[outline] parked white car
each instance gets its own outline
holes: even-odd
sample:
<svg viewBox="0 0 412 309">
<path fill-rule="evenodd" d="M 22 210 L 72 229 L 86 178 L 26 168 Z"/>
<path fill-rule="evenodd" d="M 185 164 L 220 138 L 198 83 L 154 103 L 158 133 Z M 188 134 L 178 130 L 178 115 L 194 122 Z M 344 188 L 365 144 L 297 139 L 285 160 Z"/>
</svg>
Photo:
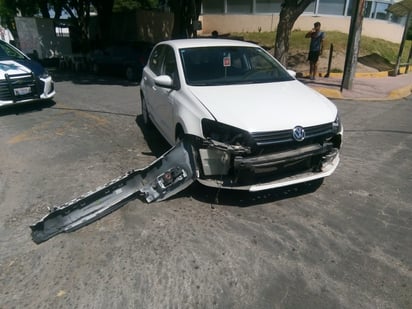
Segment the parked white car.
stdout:
<svg viewBox="0 0 412 309">
<path fill-rule="evenodd" d="M 0 40 L 0 107 L 17 104 L 45 100 L 49 100 L 53 98 L 55 94 L 54 84 L 52 79 L 47 70 L 39 63 L 30 59 L 28 56 L 12 45 Z"/>
<path fill-rule="evenodd" d="M 332 174 L 338 165 L 342 134 L 342 128 L 336 106 L 325 97 L 296 80 L 292 71 L 288 71 L 266 51 L 255 44 L 239 41 L 219 39 L 186 39 L 161 42 L 155 46 L 143 71 L 140 90 L 143 121 L 148 125 L 152 123 L 172 146 L 186 135 L 192 136 L 192 148 L 196 162 L 198 181 L 209 186 L 256 191 L 284 186 L 323 178 Z"/>
</svg>

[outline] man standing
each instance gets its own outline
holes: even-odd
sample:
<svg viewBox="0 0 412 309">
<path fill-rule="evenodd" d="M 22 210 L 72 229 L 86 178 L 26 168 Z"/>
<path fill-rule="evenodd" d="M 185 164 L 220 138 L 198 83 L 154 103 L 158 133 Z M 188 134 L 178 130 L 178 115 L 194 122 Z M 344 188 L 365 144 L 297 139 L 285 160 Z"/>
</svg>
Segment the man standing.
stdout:
<svg viewBox="0 0 412 309">
<path fill-rule="evenodd" d="M 319 57 L 322 53 L 323 49 L 323 42 L 325 37 L 325 33 L 320 31 L 320 26 L 321 26 L 320 22 L 316 22 L 315 24 L 314 22 L 314 28 L 305 35 L 306 38 L 311 38 L 308 59 L 310 63 L 310 79 L 313 80 L 315 79 L 317 72 L 317 65 Z"/>
</svg>

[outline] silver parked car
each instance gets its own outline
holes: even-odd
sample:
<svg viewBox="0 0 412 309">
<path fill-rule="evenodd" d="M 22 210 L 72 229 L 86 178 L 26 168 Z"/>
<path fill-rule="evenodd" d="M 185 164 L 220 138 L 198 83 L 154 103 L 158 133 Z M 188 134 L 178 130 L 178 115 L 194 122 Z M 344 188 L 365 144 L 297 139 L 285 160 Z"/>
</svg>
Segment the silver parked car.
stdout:
<svg viewBox="0 0 412 309">
<path fill-rule="evenodd" d="M 0 40 L 0 107 L 23 103 L 45 100 L 49 100 L 53 98 L 55 94 L 54 84 L 52 79 L 47 70 L 39 63 L 31 59 L 21 51 L 12 45 Z"/>
<path fill-rule="evenodd" d="M 332 174 L 338 165 L 343 131 L 336 106 L 326 98 L 295 79 L 294 72 L 286 70 L 282 65 L 262 48 L 254 44 L 240 41 L 217 39 L 187 39 L 161 42 L 155 46 L 143 71 L 140 90 L 143 120 L 147 124 L 152 123 L 172 146 L 185 136 L 191 136 L 198 181 L 209 186 L 255 191 L 279 187 L 323 178 Z"/>
</svg>

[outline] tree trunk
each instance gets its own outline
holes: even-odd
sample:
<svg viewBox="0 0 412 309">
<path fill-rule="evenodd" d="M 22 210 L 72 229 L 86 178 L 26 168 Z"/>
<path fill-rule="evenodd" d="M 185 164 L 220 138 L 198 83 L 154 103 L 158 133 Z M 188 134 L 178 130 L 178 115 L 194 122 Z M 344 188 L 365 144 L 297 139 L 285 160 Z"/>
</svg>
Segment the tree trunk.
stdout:
<svg viewBox="0 0 412 309">
<path fill-rule="evenodd" d="M 96 9 L 98 14 L 99 31 L 99 35 L 96 39 L 99 46 L 104 46 L 110 42 L 110 35 L 111 23 L 112 11 L 114 3 L 114 0 L 104 0 L 106 1 L 98 0 L 91 0 L 91 2 Z"/>
<path fill-rule="evenodd" d="M 49 13 L 47 0 L 41 0 L 38 2 L 39 8 L 43 18 L 50 18 L 50 13 Z"/>
<path fill-rule="evenodd" d="M 313 0 L 287 0 L 282 2 L 282 8 L 279 17 L 279 21 L 276 33 L 274 53 L 275 58 L 285 66 L 287 65 L 289 49 L 289 38 L 294 24 L 298 17 L 300 16 Z"/>
<path fill-rule="evenodd" d="M 55 20 L 59 20 L 62 14 L 63 9 L 63 5 L 61 1 L 55 1 L 53 6 L 55 14 L 54 18 Z"/>
<path fill-rule="evenodd" d="M 287 65 L 289 46 L 289 39 L 290 35 L 295 19 L 292 19 L 292 12 L 290 12 L 290 9 L 282 9 L 280 13 L 279 21 L 276 33 L 275 45 L 274 54 L 275 58 L 282 64 L 285 66 Z"/>
<path fill-rule="evenodd" d="M 202 0 L 174 0 L 169 2 L 170 9 L 174 14 L 174 25 L 172 33 L 172 38 L 181 38 L 196 37 L 196 29 L 194 29 L 194 24 L 198 19 L 200 12 L 201 4 Z"/>
</svg>

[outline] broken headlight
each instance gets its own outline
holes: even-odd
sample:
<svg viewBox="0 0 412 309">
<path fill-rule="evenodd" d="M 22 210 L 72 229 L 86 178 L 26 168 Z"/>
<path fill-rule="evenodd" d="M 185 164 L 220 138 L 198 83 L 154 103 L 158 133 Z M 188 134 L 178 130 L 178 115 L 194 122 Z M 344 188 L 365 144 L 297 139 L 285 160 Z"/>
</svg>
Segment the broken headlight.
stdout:
<svg viewBox="0 0 412 309">
<path fill-rule="evenodd" d="M 231 126 L 215 121 L 207 119 L 202 119 L 202 128 L 203 134 L 206 139 L 210 139 L 231 145 L 235 145 L 250 146 L 253 144 L 253 140 L 248 132 L 235 127 Z"/>
<path fill-rule="evenodd" d="M 332 128 L 333 136 L 329 139 L 328 140 L 332 142 L 334 147 L 339 149 L 341 147 L 342 141 L 342 132 L 342 126 L 339 114 L 337 114 L 337 115 L 334 122 L 332 124 Z"/>
<path fill-rule="evenodd" d="M 332 124 L 332 129 L 334 134 L 339 133 L 342 129 L 341 122 L 339 114 L 337 114 L 337 115 L 334 122 Z"/>
<path fill-rule="evenodd" d="M 44 71 L 38 76 L 41 78 L 45 79 L 49 77 L 50 76 L 48 70 L 46 69 L 42 70 Z"/>
</svg>

